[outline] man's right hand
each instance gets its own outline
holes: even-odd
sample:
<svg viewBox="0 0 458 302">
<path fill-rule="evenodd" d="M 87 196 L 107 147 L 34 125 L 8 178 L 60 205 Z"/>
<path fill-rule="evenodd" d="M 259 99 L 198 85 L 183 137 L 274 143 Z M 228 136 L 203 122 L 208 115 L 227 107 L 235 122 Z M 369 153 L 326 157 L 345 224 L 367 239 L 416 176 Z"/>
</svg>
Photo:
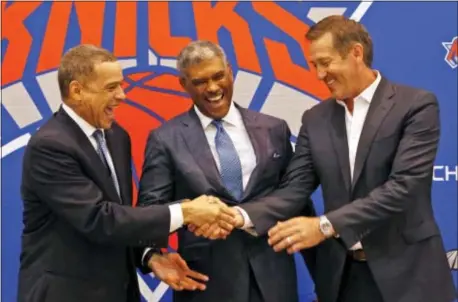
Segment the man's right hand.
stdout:
<svg viewBox="0 0 458 302">
<path fill-rule="evenodd" d="M 199 197 L 188 202 L 183 202 L 181 205 L 183 213 L 184 223 L 187 225 L 191 224 L 197 227 L 201 227 L 205 224 L 210 224 L 216 221 L 226 223 L 231 225 L 235 225 L 235 214 L 226 204 L 222 202 L 217 198 L 212 196 L 203 195 Z"/>
<path fill-rule="evenodd" d="M 234 214 L 234 219 L 235 225 L 229 224 L 223 221 L 218 221 L 211 224 L 205 224 L 200 227 L 196 227 L 195 225 L 191 224 L 188 225 L 188 230 L 192 232 L 197 236 L 202 236 L 206 238 L 214 240 L 217 239 L 225 239 L 231 233 L 234 228 L 241 228 L 244 224 L 244 219 L 240 211 L 233 207 L 230 207 L 231 210 Z"/>
</svg>

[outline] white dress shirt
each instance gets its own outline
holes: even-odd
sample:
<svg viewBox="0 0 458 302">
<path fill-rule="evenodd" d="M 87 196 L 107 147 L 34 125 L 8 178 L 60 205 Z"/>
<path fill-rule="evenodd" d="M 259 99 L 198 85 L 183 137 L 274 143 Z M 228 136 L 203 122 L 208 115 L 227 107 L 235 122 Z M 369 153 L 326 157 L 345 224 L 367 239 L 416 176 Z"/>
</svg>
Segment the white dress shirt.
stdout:
<svg viewBox="0 0 458 302">
<path fill-rule="evenodd" d="M 377 76 L 374 82 L 358 95 L 354 100 L 353 115 L 348 109 L 345 103 L 340 100 L 336 102 L 345 108 L 345 119 L 349 156 L 349 160 L 351 177 L 351 182 L 353 179 L 353 174 L 357 149 L 360 137 L 370 104 L 377 88 L 381 80 L 381 76 L 379 72 L 377 72 Z M 362 242 L 358 242 L 349 249 L 353 250 L 362 249 Z"/>
<path fill-rule="evenodd" d="M 349 152 L 349 159 L 351 175 L 351 179 L 353 179 L 353 174 L 357 149 L 361 133 L 368 110 L 376 90 L 381 80 L 381 75 L 377 70 L 377 76 L 374 82 L 369 86 L 354 99 L 354 104 L 353 113 L 352 115 L 343 101 L 337 100 L 337 103 L 341 105 L 345 108 L 345 117 L 347 137 Z M 246 212 L 242 212 L 245 220 L 243 228 L 251 228 L 253 224 Z M 353 250 L 362 249 L 362 245 L 360 241 L 350 248 Z M 326 216 L 323 218 L 327 220 Z"/>
<path fill-rule="evenodd" d="M 222 120 L 224 129 L 231 139 L 240 159 L 242 171 L 243 185 L 243 189 L 245 189 L 248 183 L 252 173 L 256 166 L 256 156 L 251 141 L 247 132 L 241 115 L 232 101 L 229 110 L 226 116 Z M 194 105 L 194 109 L 200 121 L 212 154 L 219 171 L 220 169 L 220 160 L 216 149 L 215 138 L 217 132 L 215 127 L 212 123 L 213 119 L 210 118 L 201 113 L 199 109 Z M 238 208 L 241 213 L 244 217 L 249 217 L 243 209 Z M 143 254 L 143 258 L 150 249 L 146 248 Z M 178 227 L 182 227 L 182 223 L 178 226 Z"/>
<path fill-rule="evenodd" d="M 66 104 L 62 104 L 63 109 L 70 117 L 81 129 L 88 138 L 92 146 L 93 146 L 96 151 L 98 147 L 97 142 L 93 136 L 93 134 L 97 129 L 86 121 L 68 106 Z M 171 215 L 170 226 L 170 233 L 182 226 L 183 222 L 183 216 L 180 203 L 169 206 Z M 113 161 L 110 153 L 108 150 L 107 158 L 108 164 L 114 167 Z M 117 177 L 116 173 L 113 168 L 113 177 Z M 105 133 L 102 128 L 102 132 L 105 137 Z"/>
</svg>

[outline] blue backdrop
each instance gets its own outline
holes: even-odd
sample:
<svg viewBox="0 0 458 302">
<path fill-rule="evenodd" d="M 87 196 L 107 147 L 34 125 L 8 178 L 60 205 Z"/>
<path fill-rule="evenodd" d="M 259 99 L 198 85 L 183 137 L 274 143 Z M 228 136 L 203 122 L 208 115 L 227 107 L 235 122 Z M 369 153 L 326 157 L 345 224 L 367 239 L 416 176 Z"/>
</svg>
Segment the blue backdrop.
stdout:
<svg viewBox="0 0 458 302">
<path fill-rule="evenodd" d="M 435 214 L 442 232 L 451 268 L 457 283 L 457 240 L 458 236 L 457 179 L 457 6 L 456 2 L 292 2 L 229 2 L 219 3 L 162 2 L 158 3 L 134 2 L 55 3 L 49 2 L 2 2 L 2 45 L 1 168 L 1 259 L 2 301 L 15 301 L 22 225 L 22 204 L 19 192 L 23 151 L 29 137 L 59 106 L 56 71 L 61 56 L 65 50 L 79 43 L 92 43 L 111 49 L 121 60 L 125 68 L 127 101 L 119 110 L 119 120 L 133 136 L 133 166 L 137 171 L 143 160 L 142 156 L 147 131 L 187 109 L 190 103 L 177 84 L 174 60 L 180 48 L 192 39 L 208 39 L 219 42 L 225 49 L 234 68 L 235 82 L 234 99 L 246 107 L 281 117 L 287 120 L 293 132 L 292 143 L 298 131 L 302 112 L 325 98 L 328 92 L 308 69 L 308 46 L 302 41 L 308 27 L 327 14 L 342 14 L 362 22 L 372 35 L 375 49 L 374 67 L 391 80 L 429 90 L 436 94 L 440 103 L 442 130 L 440 146 L 434 170 L 433 200 Z M 170 301 L 170 290 L 152 276 L 139 276 L 144 299 L 150 301 Z M 297 257 L 301 301 L 311 301 L 313 297 L 313 286 L 301 258 Z M 314 194 L 317 209 L 322 212 L 321 195 L 319 191 Z M 171 238 L 171 248 L 176 248 L 175 241 Z M 134 178 L 135 184 L 139 176 L 136 171 Z"/>
</svg>

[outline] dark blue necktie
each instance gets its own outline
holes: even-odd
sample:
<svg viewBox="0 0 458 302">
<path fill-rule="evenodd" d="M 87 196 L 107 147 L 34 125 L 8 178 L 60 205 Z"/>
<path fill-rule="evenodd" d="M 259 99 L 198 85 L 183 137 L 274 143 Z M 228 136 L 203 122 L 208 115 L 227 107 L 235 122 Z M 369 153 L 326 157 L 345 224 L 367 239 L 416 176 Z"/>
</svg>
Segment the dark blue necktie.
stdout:
<svg viewBox="0 0 458 302">
<path fill-rule="evenodd" d="M 237 201 L 241 200 L 243 193 L 243 185 L 242 172 L 240 160 L 233 143 L 223 126 L 221 120 L 215 120 L 211 123 L 216 127 L 217 131 L 215 138 L 215 143 L 220 163 L 220 172 L 221 178 L 226 188 Z"/>
</svg>

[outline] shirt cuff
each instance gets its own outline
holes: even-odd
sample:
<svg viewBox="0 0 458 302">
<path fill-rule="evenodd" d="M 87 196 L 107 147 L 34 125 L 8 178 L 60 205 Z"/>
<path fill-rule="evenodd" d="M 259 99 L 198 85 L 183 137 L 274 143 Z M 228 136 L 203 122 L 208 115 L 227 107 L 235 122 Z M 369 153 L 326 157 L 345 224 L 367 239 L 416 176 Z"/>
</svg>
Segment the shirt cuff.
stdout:
<svg viewBox="0 0 458 302">
<path fill-rule="evenodd" d="M 181 205 L 180 203 L 177 203 L 169 206 L 170 214 L 170 228 L 169 232 L 172 233 L 182 226 L 184 222 L 184 219 L 182 210 Z"/>
<path fill-rule="evenodd" d="M 153 248 L 145 248 L 145 249 L 142 256 L 141 261 L 143 263 L 145 263 L 145 258 L 146 254 Z"/>
<path fill-rule="evenodd" d="M 234 206 L 235 210 L 236 208 L 242 216 L 244 220 L 244 223 L 241 228 L 242 229 L 252 228 L 253 226 L 253 224 L 250 218 L 244 209 L 241 208 L 237 206 Z"/>
<path fill-rule="evenodd" d="M 361 242 L 358 242 L 349 249 L 352 250 L 352 251 L 362 249 L 362 245 Z M 329 223 L 330 224 L 331 224 L 327 217 L 325 216 L 323 216 L 323 219 Z M 335 233 L 334 236 L 335 238 L 339 238 L 341 236 L 337 233 Z"/>
<path fill-rule="evenodd" d="M 355 250 L 359 250 L 363 249 L 362 243 L 360 242 L 358 242 L 350 248 L 350 250 L 355 251 Z"/>
<path fill-rule="evenodd" d="M 235 210 L 236 208 L 242 216 L 244 220 L 244 224 L 242 225 L 241 229 L 253 236 L 257 237 L 258 235 L 254 228 L 254 226 L 249 216 L 244 209 L 241 208 L 237 206 L 234 206 Z"/>
</svg>

